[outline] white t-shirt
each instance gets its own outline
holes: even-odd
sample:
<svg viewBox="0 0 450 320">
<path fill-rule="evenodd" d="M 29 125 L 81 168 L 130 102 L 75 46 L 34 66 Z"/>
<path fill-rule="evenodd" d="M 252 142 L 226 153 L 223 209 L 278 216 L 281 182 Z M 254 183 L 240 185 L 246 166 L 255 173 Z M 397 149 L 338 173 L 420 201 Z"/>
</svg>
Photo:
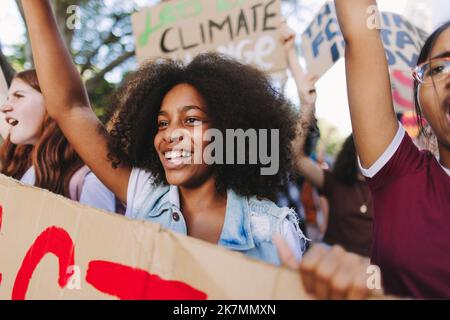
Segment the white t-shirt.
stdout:
<svg viewBox="0 0 450 320">
<path fill-rule="evenodd" d="M 133 170 L 130 176 L 127 193 L 127 207 L 125 215 L 129 218 L 135 218 L 138 210 L 149 194 L 153 193 L 155 190 L 153 183 L 153 178 L 150 173 L 140 169 L 133 169 Z M 302 248 L 301 238 L 296 230 L 294 224 L 287 219 L 285 219 L 281 227 L 281 235 L 286 241 L 297 261 L 301 261 L 303 253 Z M 171 186 L 169 193 L 170 202 L 178 208 L 180 208 L 178 188 Z M 304 238 L 305 242 L 308 239 Z"/>
<path fill-rule="evenodd" d="M 105 210 L 109 212 L 115 212 L 116 208 L 116 200 L 115 195 L 90 171 L 85 177 L 81 194 L 79 202 L 83 204 L 88 205 L 92 207 L 101 209 Z"/>
<path fill-rule="evenodd" d="M 35 182 L 35 173 L 34 168 L 32 165 L 25 173 L 21 179 L 20 181 L 24 184 L 34 186 Z"/>
<path fill-rule="evenodd" d="M 79 202 L 86 205 L 96 208 L 105 210 L 111 212 L 115 212 L 116 205 L 115 199 L 115 195 L 107 188 L 101 182 L 92 172 L 88 172 L 84 179 L 82 190 Z M 35 185 L 35 171 L 32 165 L 26 172 L 20 181 L 25 184 L 33 186 Z"/>
</svg>

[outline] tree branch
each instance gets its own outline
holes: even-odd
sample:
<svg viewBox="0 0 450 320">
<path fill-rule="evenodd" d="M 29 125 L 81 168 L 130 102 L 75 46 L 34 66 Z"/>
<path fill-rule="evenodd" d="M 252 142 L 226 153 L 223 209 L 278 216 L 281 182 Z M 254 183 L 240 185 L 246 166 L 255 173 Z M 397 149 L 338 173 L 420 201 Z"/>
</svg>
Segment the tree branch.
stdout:
<svg viewBox="0 0 450 320">
<path fill-rule="evenodd" d="M 120 15 L 116 14 L 115 16 L 114 14 L 115 20 L 111 28 L 111 30 L 107 37 L 105 37 L 101 43 L 93 50 L 86 56 L 86 62 L 82 67 L 80 72 L 82 75 L 89 69 L 91 69 L 92 65 L 92 58 L 94 58 L 102 46 L 107 45 L 113 44 L 114 43 L 121 39 L 122 38 L 116 36 L 113 32 L 114 28 L 116 27 L 118 23 L 122 21 L 127 15 L 124 14 Z M 130 34 L 126 34 L 122 36 L 126 36 Z"/>
<path fill-rule="evenodd" d="M 25 47 L 25 57 L 26 61 L 30 62 L 31 65 L 34 66 L 34 62 L 32 53 L 31 46 L 29 39 L 29 35 L 27 26 L 22 5 L 21 0 L 15 0 L 19 12 L 23 22 L 25 26 L 25 31 L 26 41 L 24 45 Z"/>
<path fill-rule="evenodd" d="M 131 52 L 126 52 L 117 58 L 113 61 L 107 66 L 100 71 L 93 77 L 88 80 L 87 79 L 86 86 L 89 94 L 90 93 L 91 93 L 103 78 L 105 74 L 119 66 L 119 65 L 123 63 L 130 58 L 135 55 L 135 51 L 129 51 Z"/>
</svg>

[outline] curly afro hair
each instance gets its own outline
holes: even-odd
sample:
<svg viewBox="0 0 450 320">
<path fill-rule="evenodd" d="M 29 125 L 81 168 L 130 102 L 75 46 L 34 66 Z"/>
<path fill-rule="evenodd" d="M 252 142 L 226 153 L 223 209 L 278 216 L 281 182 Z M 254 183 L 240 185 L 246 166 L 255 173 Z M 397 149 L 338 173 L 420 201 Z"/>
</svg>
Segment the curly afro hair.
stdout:
<svg viewBox="0 0 450 320">
<path fill-rule="evenodd" d="M 124 164 L 146 170 L 154 176 L 156 184 L 167 184 L 163 167 L 154 146 L 154 139 L 157 132 L 157 118 L 163 98 L 176 85 L 184 83 L 194 86 L 205 100 L 212 126 L 221 131 L 225 138 L 226 129 L 279 129 L 279 171 L 274 175 L 260 175 L 261 164 L 248 164 L 248 145 L 247 147 L 246 164 L 215 164 L 216 187 L 220 191 L 231 189 L 241 196 L 255 196 L 262 198 L 275 199 L 277 191 L 285 182 L 292 167 L 291 142 L 295 137 L 295 123 L 297 114 L 282 94 L 274 89 L 266 76 L 256 68 L 242 64 L 228 57 L 214 53 L 206 53 L 198 56 L 190 63 L 186 65 L 178 61 L 159 59 L 145 64 L 126 81 L 115 97 L 115 110 L 111 125 L 109 143 L 109 157 L 114 166 Z M 270 143 L 268 147 L 270 153 Z"/>
</svg>

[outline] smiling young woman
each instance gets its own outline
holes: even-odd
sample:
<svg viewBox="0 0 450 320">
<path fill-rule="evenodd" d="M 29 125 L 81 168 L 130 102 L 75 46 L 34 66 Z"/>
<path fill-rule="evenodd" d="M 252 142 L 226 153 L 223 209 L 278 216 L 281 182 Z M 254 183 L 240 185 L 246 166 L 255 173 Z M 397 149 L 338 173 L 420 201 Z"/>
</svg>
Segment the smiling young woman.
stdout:
<svg viewBox="0 0 450 320">
<path fill-rule="evenodd" d="M 299 228 L 295 212 L 288 208 L 278 208 L 270 199 L 275 197 L 278 188 L 284 181 L 291 166 L 291 140 L 295 137 L 294 113 L 284 97 L 273 88 L 264 74 L 254 68 L 216 54 L 198 55 L 188 66 L 176 61 L 162 59 L 147 63 L 131 76 L 118 93 L 116 103 L 117 109 L 109 136 L 92 110 L 81 78 L 60 38 L 49 1 L 34 1 L 24 0 L 23 5 L 30 34 L 34 57 L 48 112 L 53 117 L 75 149 L 90 168 L 127 206 L 126 217 L 154 221 L 166 228 L 241 252 L 248 256 L 276 264 L 280 263 L 275 245 L 272 240 L 273 235 L 280 234 L 285 238 L 300 261 L 306 240 Z M 207 132 L 210 127 L 225 133 L 227 129 L 279 129 L 279 169 L 274 175 L 260 175 L 263 163 L 243 165 L 235 164 L 208 164 L 204 161 L 189 161 L 202 156 L 208 144 L 207 139 L 196 134 L 196 128 L 201 128 L 200 132 Z"/>
</svg>

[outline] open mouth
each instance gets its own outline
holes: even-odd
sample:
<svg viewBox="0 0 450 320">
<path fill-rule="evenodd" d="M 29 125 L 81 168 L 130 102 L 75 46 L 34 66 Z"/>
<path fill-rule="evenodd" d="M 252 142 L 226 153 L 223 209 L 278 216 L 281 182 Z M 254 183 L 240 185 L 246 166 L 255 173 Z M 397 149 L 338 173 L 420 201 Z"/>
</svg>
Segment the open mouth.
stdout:
<svg viewBox="0 0 450 320">
<path fill-rule="evenodd" d="M 8 124 L 14 127 L 15 126 L 19 124 L 19 121 L 16 119 L 9 117 L 8 117 L 5 119 Z"/>
</svg>

